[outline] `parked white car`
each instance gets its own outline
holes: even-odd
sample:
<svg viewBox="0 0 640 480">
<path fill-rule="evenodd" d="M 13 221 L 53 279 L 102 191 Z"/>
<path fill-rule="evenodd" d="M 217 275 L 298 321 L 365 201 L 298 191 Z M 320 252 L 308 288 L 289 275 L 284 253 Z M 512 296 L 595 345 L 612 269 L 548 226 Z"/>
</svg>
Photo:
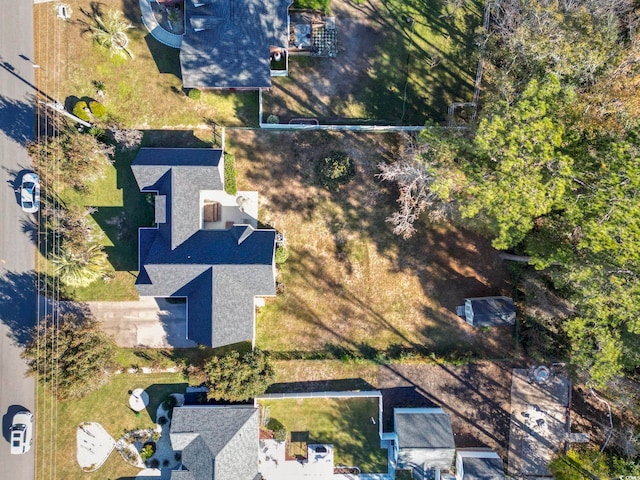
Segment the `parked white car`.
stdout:
<svg viewBox="0 0 640 480">
<path fill-rule="evenodd" d="M 35 213 L 38 211 L 40 202 L 40 184 L 38 175 L 32 172 L 23 174 L 20 191 L 20 200 L 23 211 L 30 213 Z"/>
<path fill-rule="evenodd" d="M 14 415 L 10 431 L 11 454 L 24 454 L 30 450 L 33 440 L 33 414 L 27 411 L 20 411 Z"/>
</svg>

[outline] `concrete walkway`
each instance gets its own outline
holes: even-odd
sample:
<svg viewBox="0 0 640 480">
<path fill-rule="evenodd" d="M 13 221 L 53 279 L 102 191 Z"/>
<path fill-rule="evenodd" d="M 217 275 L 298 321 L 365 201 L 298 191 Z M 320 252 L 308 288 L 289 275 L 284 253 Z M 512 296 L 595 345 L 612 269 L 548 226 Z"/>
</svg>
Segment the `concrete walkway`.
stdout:
<svg viewBox="0 0 640 480">
<path fill-rule="evenodd" d="M 142 22 L 150 33 L 156 40 L 165 45 L 173 48 L 180 49 L 182 41 L 182 35 L 178 35 L 171 33 L 160 26 L 156 19 L 152 9 L 151 2 L 153 0 L 139 0 L 139 4 L 142 15 Z"/>
</svg>

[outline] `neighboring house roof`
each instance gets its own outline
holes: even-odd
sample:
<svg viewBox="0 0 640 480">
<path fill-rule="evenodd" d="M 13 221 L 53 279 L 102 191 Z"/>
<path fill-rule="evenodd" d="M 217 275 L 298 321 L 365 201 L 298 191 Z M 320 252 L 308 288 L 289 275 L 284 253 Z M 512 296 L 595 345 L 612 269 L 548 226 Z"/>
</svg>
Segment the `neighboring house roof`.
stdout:
<svg viewBox="0 0 640 480">
<path fill-rule="evenodd" d="M 183 86 L 187 88 L 267 88 L 271 86 L 270 73 L 270 47 L 288 47 L 288 8 L 293 0 L 185 0 L 185 21 L 186 29 L 183 39 L 180 54 Z"/>
<path fill-rule="evenodd" d="M 170 428 L 170 437 L 173 450 L 182 451 L 182 465 L 186 470 L 171 472 L 171 480 L 254 480 L 260 478 L 258 470 L 259 432 L 259 409 L 249 406 L 191 406 L 174 408 Z"/>
<path fill-rule="evenodd" d="M 394 415 L 395 430 L 398 440 L 398 447 L 401 449 L 451 449 L 455 448 L 453 433 L 449 415 L 439 408 L 395 408 Z"/>
<path fill-rule="evenodd" d="M 511 325 L 515 323 L 516 311 L 514 303 L 511 298 L 503 296 L 496 296 L 492 297 L 487 297 L 469 298 L 465 299 L 465 314 L 467 322 L 475 326 L 492 326 Z"/>
<path fill-rule="evenodd" d="M 466 451 L 458 451 L 457 455 L 459 458 L 457 462 L 458 473 L 457 478 L 460 480 L 502 480 L 505 478 L 503 461 L 494 451 Z"/>
<path fill-rule="evenodd" d="M 255 229 L 249 225 L 234 225 L 227 229 L 202 230 L 202 191 L 222 190 L 222 151 L 214 149 L 179 149 L 141 148 L 132 165 L 132 169 L 141 191 L 153 191 L 164 197 L 162 214 L 155 217 L 167 220 L 154 228 L 141 228 L 139 234 L 139 273 L 136 286 L 140 295 L 159 297 L 187 297 L 187 337 L 201 344 L 215 347 L 253 340 L 255 327 L 255 296 L 275 296 L 275 271 L 274 266 L 275 230 Z"/>
</svg>

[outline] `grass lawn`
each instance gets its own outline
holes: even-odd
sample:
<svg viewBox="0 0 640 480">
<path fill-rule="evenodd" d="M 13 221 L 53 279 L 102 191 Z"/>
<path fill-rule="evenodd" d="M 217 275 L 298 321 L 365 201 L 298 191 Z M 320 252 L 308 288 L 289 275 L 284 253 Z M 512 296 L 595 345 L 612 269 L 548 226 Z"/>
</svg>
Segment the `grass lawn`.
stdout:
<svg viewBox="0 0 640 480">
<path fill-rule="evenodd" d="M 130 477 L 135 476 L 139 470 L 127 464 L 115 450 L 111 454 L 103 466 L 94 473 L 86 473 L 81 470 L 76 461 L 76 428 L 81 423 L 86 421 L 99 422 L 116 441 L 126 431 L 143 428 L 151 428 L 155 426 L 155 413 L 161 402 L 165 400 L 170 393 L 184 393 L 187 384 L 181 374 L 154 374 L 136 375 L 120 374 L 112 377 L 109 383 L 80 400 L 57 401 L 39 387 L 37 396 L 36 437 L 34 444 L 36 455 L 36 478 L 95 479 Z M 150 394 L 150 405 L 137 417 L 128 406 L 129 392 L 136 388 L 143 388 Z"/>
<path fill-rule="evenodd" d="M 450 225 L 420 225 L 415 237 L 406 241 L 392 234 L 391 227 L 385 220 L 396 208 L 394 192 L 375 177 L 378 163 L 391 153 L 395 139 L 392 135 L 315 132 L 293 133 L 234 131 L 226 138 L 235 155 L 239 175 L 238 188 L 260 191 L 260 220 L 285 233 L 290 254 L 288 261 L 278 272 L 284 291 L 260 310 L 257 322 L 257 346 L 287 359 L 304 359 L 314 355 L 343 359 L 349 351 L 366 358 L 375 358 L 380 353 L 400 346 L 452 359 L 470 355 L 482 358 L 502 358 L 512 354 L 511 329 L 484 331 L 472 328 L 455 315 L 455 307 L 466 297 L 510 292 L 507 270 L 488 241 Z M 349 153 L 356 163 L 357 178 L 337 192 L 329 192 L 318 186 L 315 179 L 314 164 L 336 149 Z"/>
<path fill-rule="evenodd" d="M 128 48 L 134 53 L 135 59 L 126 60 L 111 56 L 103 49 L 94 45 L 88 26 L 93 24 L 92 18 L 83 12 L 91 12 L 90 1 L 71 0 L 65 3 L 72 9 L 72 19 L 66 22 L 56 18 L 56 12 L 51 3 L 34 5 L 34 28 L 38 33 L 35 40 L 36 63 L 40 65 L 35 77 L 38 87 L 49 96 L 66 105 L 79 98 L 87 97 L 97 99 L 97 93 L 92 81 L 103 81 L 105 96 L 103 102 L 109 116 L 124 126 L 144 129 L 155 128 L 176 128 L 201 125 L 208 119 L 223 125 L 253 125 L 257 120 L 257 92 L 212 93 L 206 91 L 198 101 L 187 97 L 182 90 L 179 59 L 179 50 L 164 46 L 152 37 L 141 22 L 141 14 L 137 1 L 105 0 L 98 3 L 102 11 L 120 10 L 134 28 L 127 31 L 129 42 Z"/>
<path fill-rule="evenodd" d="M 378 420 L 378 398 L 326 399 L 291 399 L 260 401 L 261 407 L 269 407 L 270 418 L 282 423 L 287 431 L 287 441 L 291 443 L 291 434 L 297 432 L 308 432 L 308 443 L 334 444 L 334 463 L 359 467 L 363 473 L 382 473 L 387 471 L 387 450 L 380 449 L 380 441 L 377 424 L 372 424 L 371 417 Z M 294 442 L 293 449 L 301 446 Z"/>
<path fill-rule="evenodd" d="M 468 0 L 456 9 L 439 0 L 426 2 L 421 0 L 372 0 L 366 1 L 332 0 L 329 11 L 336 17 L 338 52 L 335 58 L 314 57 L 290 55 L 289 78 L 279 77 L 273 79 L 273 87 L 263 94 L 264 119 L 274 113 L 283 124 L 296 117 L 315 117 L 322 123 L 366 123 L 424 125 L 427 120 L 444 122 L 451 102 L 471 102 L 479 54 L 475 43 L 482 29 L 483 4 L 482 0 Z"/>
<path fill-rule="evenodd" d="M 472 100 L 474 82 L 479 55 L 475 42 L 482 24 L 483 0 L 468 0 L 462 3 L 464 7 L 453 9 L 440 0 L 426 2 L 419 0 L 392 0 L 362 5 L 371 19 L 383 24 L 383 32 L 377 54 L 373 59 L 366 83 L 354 93 L 353 102 L 365 105 L 368 116 L 372 118 L 399 119 L 403 124 L 422 125 L 429 119 L 439 122 L 445 121 L 448 106 L 453 102 L 468 102 Z"/>
</svg>

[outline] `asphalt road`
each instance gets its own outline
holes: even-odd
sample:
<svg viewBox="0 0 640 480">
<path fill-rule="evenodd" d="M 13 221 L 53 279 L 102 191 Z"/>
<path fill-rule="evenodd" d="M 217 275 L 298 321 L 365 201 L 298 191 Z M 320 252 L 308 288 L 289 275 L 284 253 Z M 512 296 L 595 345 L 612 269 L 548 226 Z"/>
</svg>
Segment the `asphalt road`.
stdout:
<svg viewBox="0 0 640 480">
<path fill-rule="evenodd" d="M 33 5 L 31 1 L 0 0 L 0 93 L 0 335 L 0 412 L 2 416 L 2 438 L 0 442 L 0 478 L 33 479 L 35 471 L 34 450 L 24 455 L 9 455 L 9 428 L 13 414 L 22 409 L 35 410 L 35 386 L 33 378 L 25 376 L 26 366 L 20 355 L 20 341 L 24 341 L 26 332 L 36 319 L 36 295 L 33 278 L 35 250 L 33 239 L 33 218 L 21 211 L 14 190 L 22 172 L 31 168 L 31 162 L 24 147 L 26 142 L 34 137 L 34 70 L 31 60 L 34 55 L 33 20 Z"/>
</svg>

